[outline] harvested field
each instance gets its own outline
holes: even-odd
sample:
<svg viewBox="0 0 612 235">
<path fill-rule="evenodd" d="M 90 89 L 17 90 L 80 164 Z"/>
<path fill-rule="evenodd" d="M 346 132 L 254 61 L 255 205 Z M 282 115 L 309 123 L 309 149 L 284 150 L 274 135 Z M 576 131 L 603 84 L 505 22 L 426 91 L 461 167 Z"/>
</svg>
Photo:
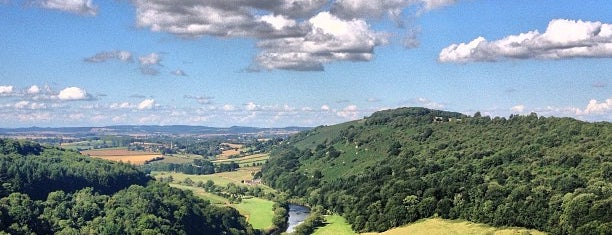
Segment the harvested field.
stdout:
<svg viewBox="0 0 612 235">
<path fill-rule="evenodd" d="M 82 151 L 81 154 L 97 158 L 113 161 L 129 163 L 137 165 L 141 165 L 153 160 L 161 159 L 163 158 L 162 154 L 150 152 L 131 151 L 124 148 L 122 149 L 106 149 L 92 150 Z"/>
</svg>

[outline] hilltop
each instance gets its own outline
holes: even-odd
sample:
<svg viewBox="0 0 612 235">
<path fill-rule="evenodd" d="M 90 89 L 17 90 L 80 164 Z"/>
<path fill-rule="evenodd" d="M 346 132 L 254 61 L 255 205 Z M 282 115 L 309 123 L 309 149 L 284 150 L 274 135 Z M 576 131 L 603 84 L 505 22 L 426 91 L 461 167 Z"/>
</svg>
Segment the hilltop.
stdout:
<svg viewBox="0 0 612 235">
<path fill-rule="evenodd" d="M 458 113 L 420 108 L 401 108 L 377 112 L 363 119 L 331 126 L 323 126 L 302 132 L 285 141 L 272 152 L 269 162 L 262 170 L 263 182 L 313 206 L 318 205 L 344 216 L 356 232 L 382 231 L 424 218 L 435 216 L 447 219 L 462 219 L 499 226 L 520 226 L 558 234 L 604 234 L 612 230 L 612 163 L 612 124 L 608 122 L 588 123 L 569 118 L 539 117 L 535 113 L 525 116 L 513 115 L 508 118 L 483 116 L 479 113 L 469 116 Z"/>
</svg>

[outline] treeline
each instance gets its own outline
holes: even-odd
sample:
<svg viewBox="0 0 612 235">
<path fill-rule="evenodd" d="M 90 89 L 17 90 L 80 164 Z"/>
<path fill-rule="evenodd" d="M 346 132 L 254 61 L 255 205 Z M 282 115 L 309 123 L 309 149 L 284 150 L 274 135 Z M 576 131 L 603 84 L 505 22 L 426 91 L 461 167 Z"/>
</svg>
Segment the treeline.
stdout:
<svg viewBox="0 0 612 235">
<path fill-rule="evenodd" d="M 211 161 L 200 159 L 195 159 L 193 163 L 174 163 L 154 162 L 147 164 L 139 166 L 140 169 L 146 172 L 159 171 L 178 172 L 191 175 L 204 175 L 217 173 L 224 172 L 234 171 L 240 168 L 239 164 L 234 162 L 226 163 L 222 163 L 215 165 Z"/>
<path fill-rule="evenodd" d="M 191 192 L 187 192 L 153 181 L 143 173 L 128 164 L 116 163 L 82 156 L 75 152 L 40 146 L 35 143 L 0 139 L 0 183 L 0 233 L 19 234 L 261 234 L 261 231 L 254 230 L 234 208 L 216 207 L 194 196 Z"/>
<path fill-rule="evenodd" d="M 463 219 L 500 226 L 518 226 L 532 228 L 557 234 L 608 234 L 612 229 L 612 137 L 612 123 L 587 123 L 568 118 L 543 118 L 533 114 L 526 116 L 513 115 L 509 119 L 484 117 L 477 113 L 472 117 L 419 108 L 409 108 L 375 113 L 364 121 L 314 129 L 296 136 L 275 150 L 262 170 L 264 182 L 291 195 L 305 199 L 311 205 L 319 205 L 344 216 L 356 231 L 382 231 L 434 215 L 449 219 Z"/>
<path fill-rule="evenodd" d="M 103 194 L 112 194 L 133 184 L 143 185 L 151 179 L 130 165 L 121 163 L 105 161 L 98 159 L 83 156 L 76 152 L 61 150 L 57 148 L 45 148 L 33 142 L 0 139 L 0 186 L 0 197 L 4 197 L 14 192 L 21 192 L 36 200 L 45 199 L 50 192 L 59 190 L 70 192 L 87 187 L 93 187 L 96 192 Z"/>
</svg>

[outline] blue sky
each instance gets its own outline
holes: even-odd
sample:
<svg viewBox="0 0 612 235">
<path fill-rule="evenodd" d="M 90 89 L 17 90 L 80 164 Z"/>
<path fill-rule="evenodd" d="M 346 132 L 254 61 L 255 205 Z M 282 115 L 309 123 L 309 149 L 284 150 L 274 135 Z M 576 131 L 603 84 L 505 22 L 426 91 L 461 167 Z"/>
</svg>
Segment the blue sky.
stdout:
<svg viewBox="0 0 612 235">
<path fill-rule="evenodd" d="M 142 0 L 120 1 L 83 0 L 0 0 L 0 127 L 55 126 L 99 126 L 121 124 L 133 124 L 231 126 L 235 125 L 269 127 L 326 125 L 357 119 L 379 110 L 408 106 L 419 106 L 472 114 L 477 111 L 490 116 L 537 113 L 542 116 L 566 116 L 588 121 L 612 121 L 612 4 L 607 0 L 578 1 L 390 0 L 371 1 L 361 0 L 198 0 L 188 1 Z"/>
</svg>

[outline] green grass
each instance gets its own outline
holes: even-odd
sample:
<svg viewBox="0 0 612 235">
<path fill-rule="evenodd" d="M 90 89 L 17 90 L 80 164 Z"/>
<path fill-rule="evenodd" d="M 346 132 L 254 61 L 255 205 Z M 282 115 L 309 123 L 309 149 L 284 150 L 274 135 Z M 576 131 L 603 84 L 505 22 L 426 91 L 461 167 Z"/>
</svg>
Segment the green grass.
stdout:
<svg viewBox="0 0 612 235">
<path fill-rule="evenodd" d="M 452 220 L 447 220 L 436 218 L 431 218 L 418 221 L 403 227 L 396 228 L 380 233 L 366 233 L 363 235 L 395 235 L 412 234 L 421 235 L 419 234 L 428 235 L 460 235 L 464 234 L 483 235 L 499 235 L 524 234 L 543 235 L 547 233 L 523 228 L 498 228 L 489 226 L 484 224 L 474 223 L 466 221 Z"/>
<path fill-rule="evenodd" d="M 325 216 L 325 219 L 326 225 L 317 229 L 313 234 L 316 235 L 352 235 L 356 234 L 356 233 L 352 231 L 351 227 L 342 216 L 336 215 L 327 215 L 329 216 Z"/>
<path fill-rule="evenodd" d="M 272 226 L 272 219 L 274 214 L 272 209 L 274 203 L 268 200 L 257 198 L 252 198 L 248 199 L 244 199 L 241 203 L 230 205 L 237 209 L 243 216 L 247 217 L 247 221 L 256 229 L 264 229 L 268 228 Z"/>
<path fill-rule="evenodd" d="M 194 159 L 207 159 L 199 155 L 191 154 L 173 154 L 171 155 L 165 155 L 164 159 L 157 162 L 162 163 L 170 163 L 179 164 L 188 163 L 192 163 Z"/>
<path fill-rule="evenodd" d="M 195 187 L 183 185 L 171 183 L 170 186 L 181 189 L 186 190 L 192 191 L 195 195 L 201 198 L 209 201 L 214 204 L 224 205 L 228 205 L 230 203 L 228 199 L 222 197 L 211 193 L 206 192 L 203 188 Z"/>
<path fill-rule="evenodd" d="M 265 163 L 266 160 L 269 159 L 269 154 L 255 154 L 251 155 L 245 156 L 244 157 L 228 159 L 217 160 L 211 161 L 215 164 L 227 163 L 234 162 L 240 165 L 240 167 L 245 167 L 252 166 L 253 163 Z"/>
</svg>

